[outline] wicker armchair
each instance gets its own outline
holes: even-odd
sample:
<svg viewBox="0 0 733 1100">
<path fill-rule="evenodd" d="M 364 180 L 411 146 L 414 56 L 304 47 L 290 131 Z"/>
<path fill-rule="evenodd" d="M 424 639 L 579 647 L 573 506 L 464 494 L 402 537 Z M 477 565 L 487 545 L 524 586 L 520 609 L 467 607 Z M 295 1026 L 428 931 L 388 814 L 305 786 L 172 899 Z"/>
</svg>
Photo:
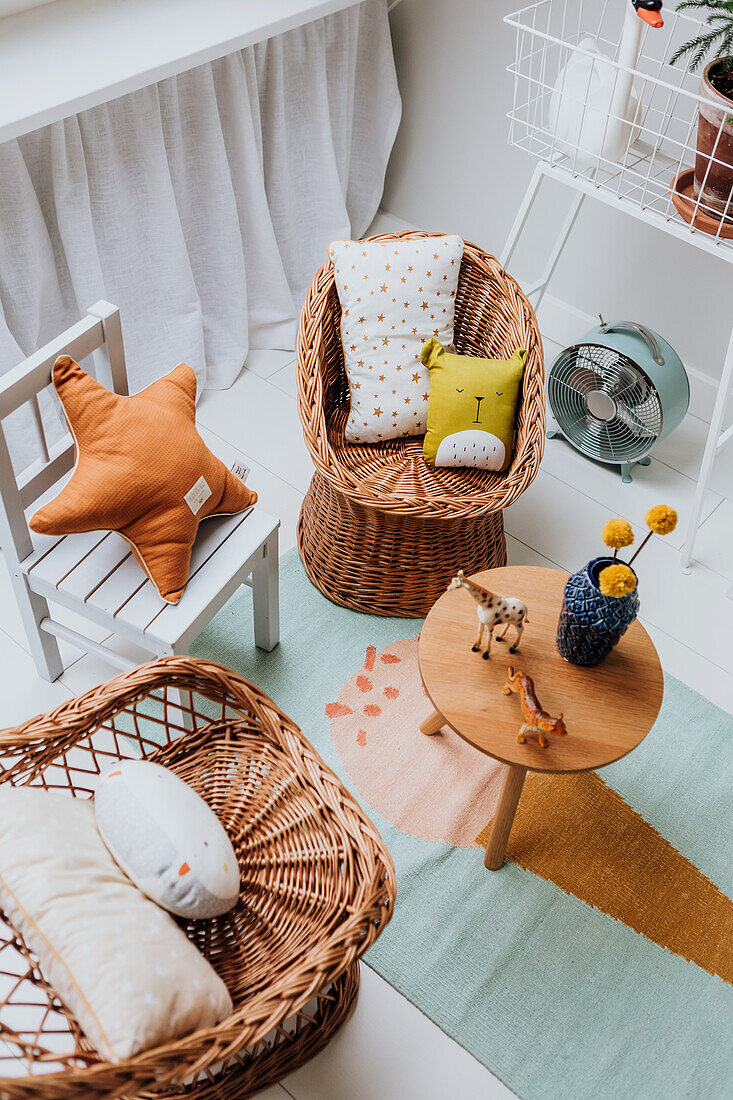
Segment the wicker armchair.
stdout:
<svg viewBox="0 0 733 1100">
<path fill-rule="evenodd" d="M 428 466 L 422 458 L 422 437 L 356 445 L 343 441 L 350 403 L 340 335 L 341 311 L 330 261 L 315 274 L 301 314 L 298 338 L 298 401 L 304 436 L 316 469 L 303 503 L 298 526 L 298 547 L 309 579 L 332 601 L 362 612 L 410 617 L 424 616 L 460 567 L 468 573 L 507 563 L 502 510 L 516 500 L 537 475 L 544 448 L 545 411 L 542 343 L 533 309 L 514 280 L 502 268 L 496 259 L 466 242 L 456 297 L 454 341 L 459 353 L 507 359 L 520 346 L 528 352 L 518 412 L 516 442 L 511 467 L 504 473 Z M 380 240 L 426 236 L 423 232 L 411 231 L 372 238 Z"/>
<path fill-rule="evenodd" d="M 99 774 L 113 759 L 145 757 L 169 767 L 201 794 L 222 820 L 234 844 L 241 870 L 241 899 L 231 912 L 208 921 L 178 921 L 224 980 L 234 1001 L 234 1014 L 220 1023 L 112 1065 L 93 1050 L 72 1014 L 62 1005 L 24 940 L 0 913 L 0 1096 L 5 1100 L 96 1100 L 122 1096 L 130 1100 L 243 1100 L 295 1069 L 324 1046 L 348 1016 L 358 993 L 360 959 L 391 918 L 395 895 L 394 866 L 376 830 L 355 801 L 289 718 L 259 688 L 214 662 L 174 656 L 144 665 L 17 727 L 0 732 L 0 783 L 31 784 L 83 798 L 92 795 Z"/>
</svg>

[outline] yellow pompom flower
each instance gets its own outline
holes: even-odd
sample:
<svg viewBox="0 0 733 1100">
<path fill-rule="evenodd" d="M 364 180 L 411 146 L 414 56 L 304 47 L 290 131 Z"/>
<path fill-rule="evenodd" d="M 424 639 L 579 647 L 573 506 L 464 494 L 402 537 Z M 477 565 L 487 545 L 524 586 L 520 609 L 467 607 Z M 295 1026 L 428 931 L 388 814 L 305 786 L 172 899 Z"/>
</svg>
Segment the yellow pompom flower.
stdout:
<svg viewBox="0 0 733 1100">
<path fill-rule="evenodd" d="M 609 597 L 619 598 L 634 591 L 638 585 L 634 572 L 626 564 L 615 564 L 606 567 L 599 573 L 599 585 L 601 593 Z"/>
<path fill-rule="evenodd" d="M 626 520 L 619 518 L 614 518 L 607 521 L 602 530 L 602 537 L 604 542 L 607 546 L 617 550 L 632 545 L 634 541 L 634 535 L 631 525 Z"/>
<path fill-rule="evenodd" d="M 645 522 L 652 532 L 662 535 L 666 535 L 674 531 L 677 523 L 677 512 L 669 506 L 660 504 L 652 508 L 646 513 Z"/>
</svg>

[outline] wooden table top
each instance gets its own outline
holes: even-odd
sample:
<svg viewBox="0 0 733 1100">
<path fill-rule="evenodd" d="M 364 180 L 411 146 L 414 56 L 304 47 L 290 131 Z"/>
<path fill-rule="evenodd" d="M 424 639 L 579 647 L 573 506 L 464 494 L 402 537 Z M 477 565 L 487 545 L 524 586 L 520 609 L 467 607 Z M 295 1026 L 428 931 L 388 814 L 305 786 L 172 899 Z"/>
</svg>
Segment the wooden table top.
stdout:
<svg viewBox="0 0 733 1100">
<path fill-rule="evenodd" d="M 434 705 L 454 731 L 479 750 L 503 762 L 545 772 L 568 772 L 599 768 L 621 758 L 641 742 L 655 722 L 663 697 L 663 675 L 656 649 L 641 623 L 635 621 L 605 662 L 588 669 L 565 661 L 556 650 L 555 638 L 567 573 L 550 569 L 508 566 L 475 574 L 472 579 L 501 596 L 521 598 L 528 607 L 527 622 L 517 654 L 509 654 L 507 643 L 493 642 L 489 661 L 472 651 L 478 627 L 475 602 L 465 589 L 448 591 L 435 603 L 426 620 L 419 641 L 419 666 L 425 688 Z M 562 713 L 569 733 L 564 737 L 548 736 L 550 747 L 541 750 L 533 733 L 522 746 L 516 740 L 523 718 L 518 694 L 502 695 L 509 665 L 532 677 L 541 706 L 554 717 Z"/>
</svg>

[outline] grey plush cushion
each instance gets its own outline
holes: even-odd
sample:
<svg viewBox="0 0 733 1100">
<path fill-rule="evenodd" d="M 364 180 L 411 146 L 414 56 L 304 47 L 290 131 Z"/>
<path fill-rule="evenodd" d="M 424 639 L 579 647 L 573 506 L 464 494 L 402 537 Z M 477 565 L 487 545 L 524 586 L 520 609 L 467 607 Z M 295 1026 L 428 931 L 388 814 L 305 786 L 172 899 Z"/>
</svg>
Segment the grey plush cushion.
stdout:
<svg viewBox="0 0 733 1100">
<path fill-rule="evenodd" d="M 169 770 L 151 762 L 127 760 L 113 765 L 102 779 L 95 795 L 96 818 L 99 831 L 116 861 L 143 893 L 166 909 L 178 915 L 194 919 L 210 918 L 228 911 L 237 901 L 239 894 L 239 872 L 235 852 L 225 830 L 214 813 L 194 790 Z"/>
</svg>

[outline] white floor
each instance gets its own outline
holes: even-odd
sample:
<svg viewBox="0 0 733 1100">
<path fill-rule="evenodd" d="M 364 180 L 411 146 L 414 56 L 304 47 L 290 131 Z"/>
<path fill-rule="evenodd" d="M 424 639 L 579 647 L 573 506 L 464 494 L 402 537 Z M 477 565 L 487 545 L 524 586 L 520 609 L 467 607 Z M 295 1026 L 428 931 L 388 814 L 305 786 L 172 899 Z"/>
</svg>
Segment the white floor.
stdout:
<svg viewBox="0 0 733 1100">
<path fill-rule="evenodd" d="M 413 1100 L 440 1100 L 451 1097 L 480 1100 L 512 1095 L 491 1074 L 369 969 L 363 966 L 361 994 L 355 1014 L 331 1045 L 308 1065 L 262 1095 L 271 1100 Z M 505 516 L 510 560 L 514 563 L 555 565 L 570 571 L 601 551 L 600 529 L 612 514 L 627 517 L 641 535 L 646 508 L 661 502 L 675 506 L 683 518 L 689 508 L 705 436 L 704 423 L 690 416 L 658 449 L 651 467 L 635 469 L 633 484 L 623 485 L 617 472 L 587 462 L 561 440 L 549 441 L 540 476 Z M 698 546 L 698 561 L 688 577 L 679 568 L 680 533 L 651 541 L 638 561 L 643 622 L 652 635 L 666 670 L 733 714 L 733 601 L 725 598 L 733 573 L 733 444 L 718 459 Z M 199 422 L 209 445 L 229 462 L 238 453 L 251 467 L 250 481 L 267 510 L 282 517 L 282 552 L 293 546 L 299 506 L 310 477 L 311 463 L 303 441 L 296 406 L 295 363 L 293 353 L 253 351 L 240 377 L 229 391 L 205 392 L 199 406 Z M 58 683 L 46 684 L 36 676 L 3 564 L 0 573 L 0 726 L 13 725 L 115 674 L 97 659 L 64 647 L 66 670 Z M 545 352 L 549 363 L 557 349 L 548 341 Z"/>
</svg>

